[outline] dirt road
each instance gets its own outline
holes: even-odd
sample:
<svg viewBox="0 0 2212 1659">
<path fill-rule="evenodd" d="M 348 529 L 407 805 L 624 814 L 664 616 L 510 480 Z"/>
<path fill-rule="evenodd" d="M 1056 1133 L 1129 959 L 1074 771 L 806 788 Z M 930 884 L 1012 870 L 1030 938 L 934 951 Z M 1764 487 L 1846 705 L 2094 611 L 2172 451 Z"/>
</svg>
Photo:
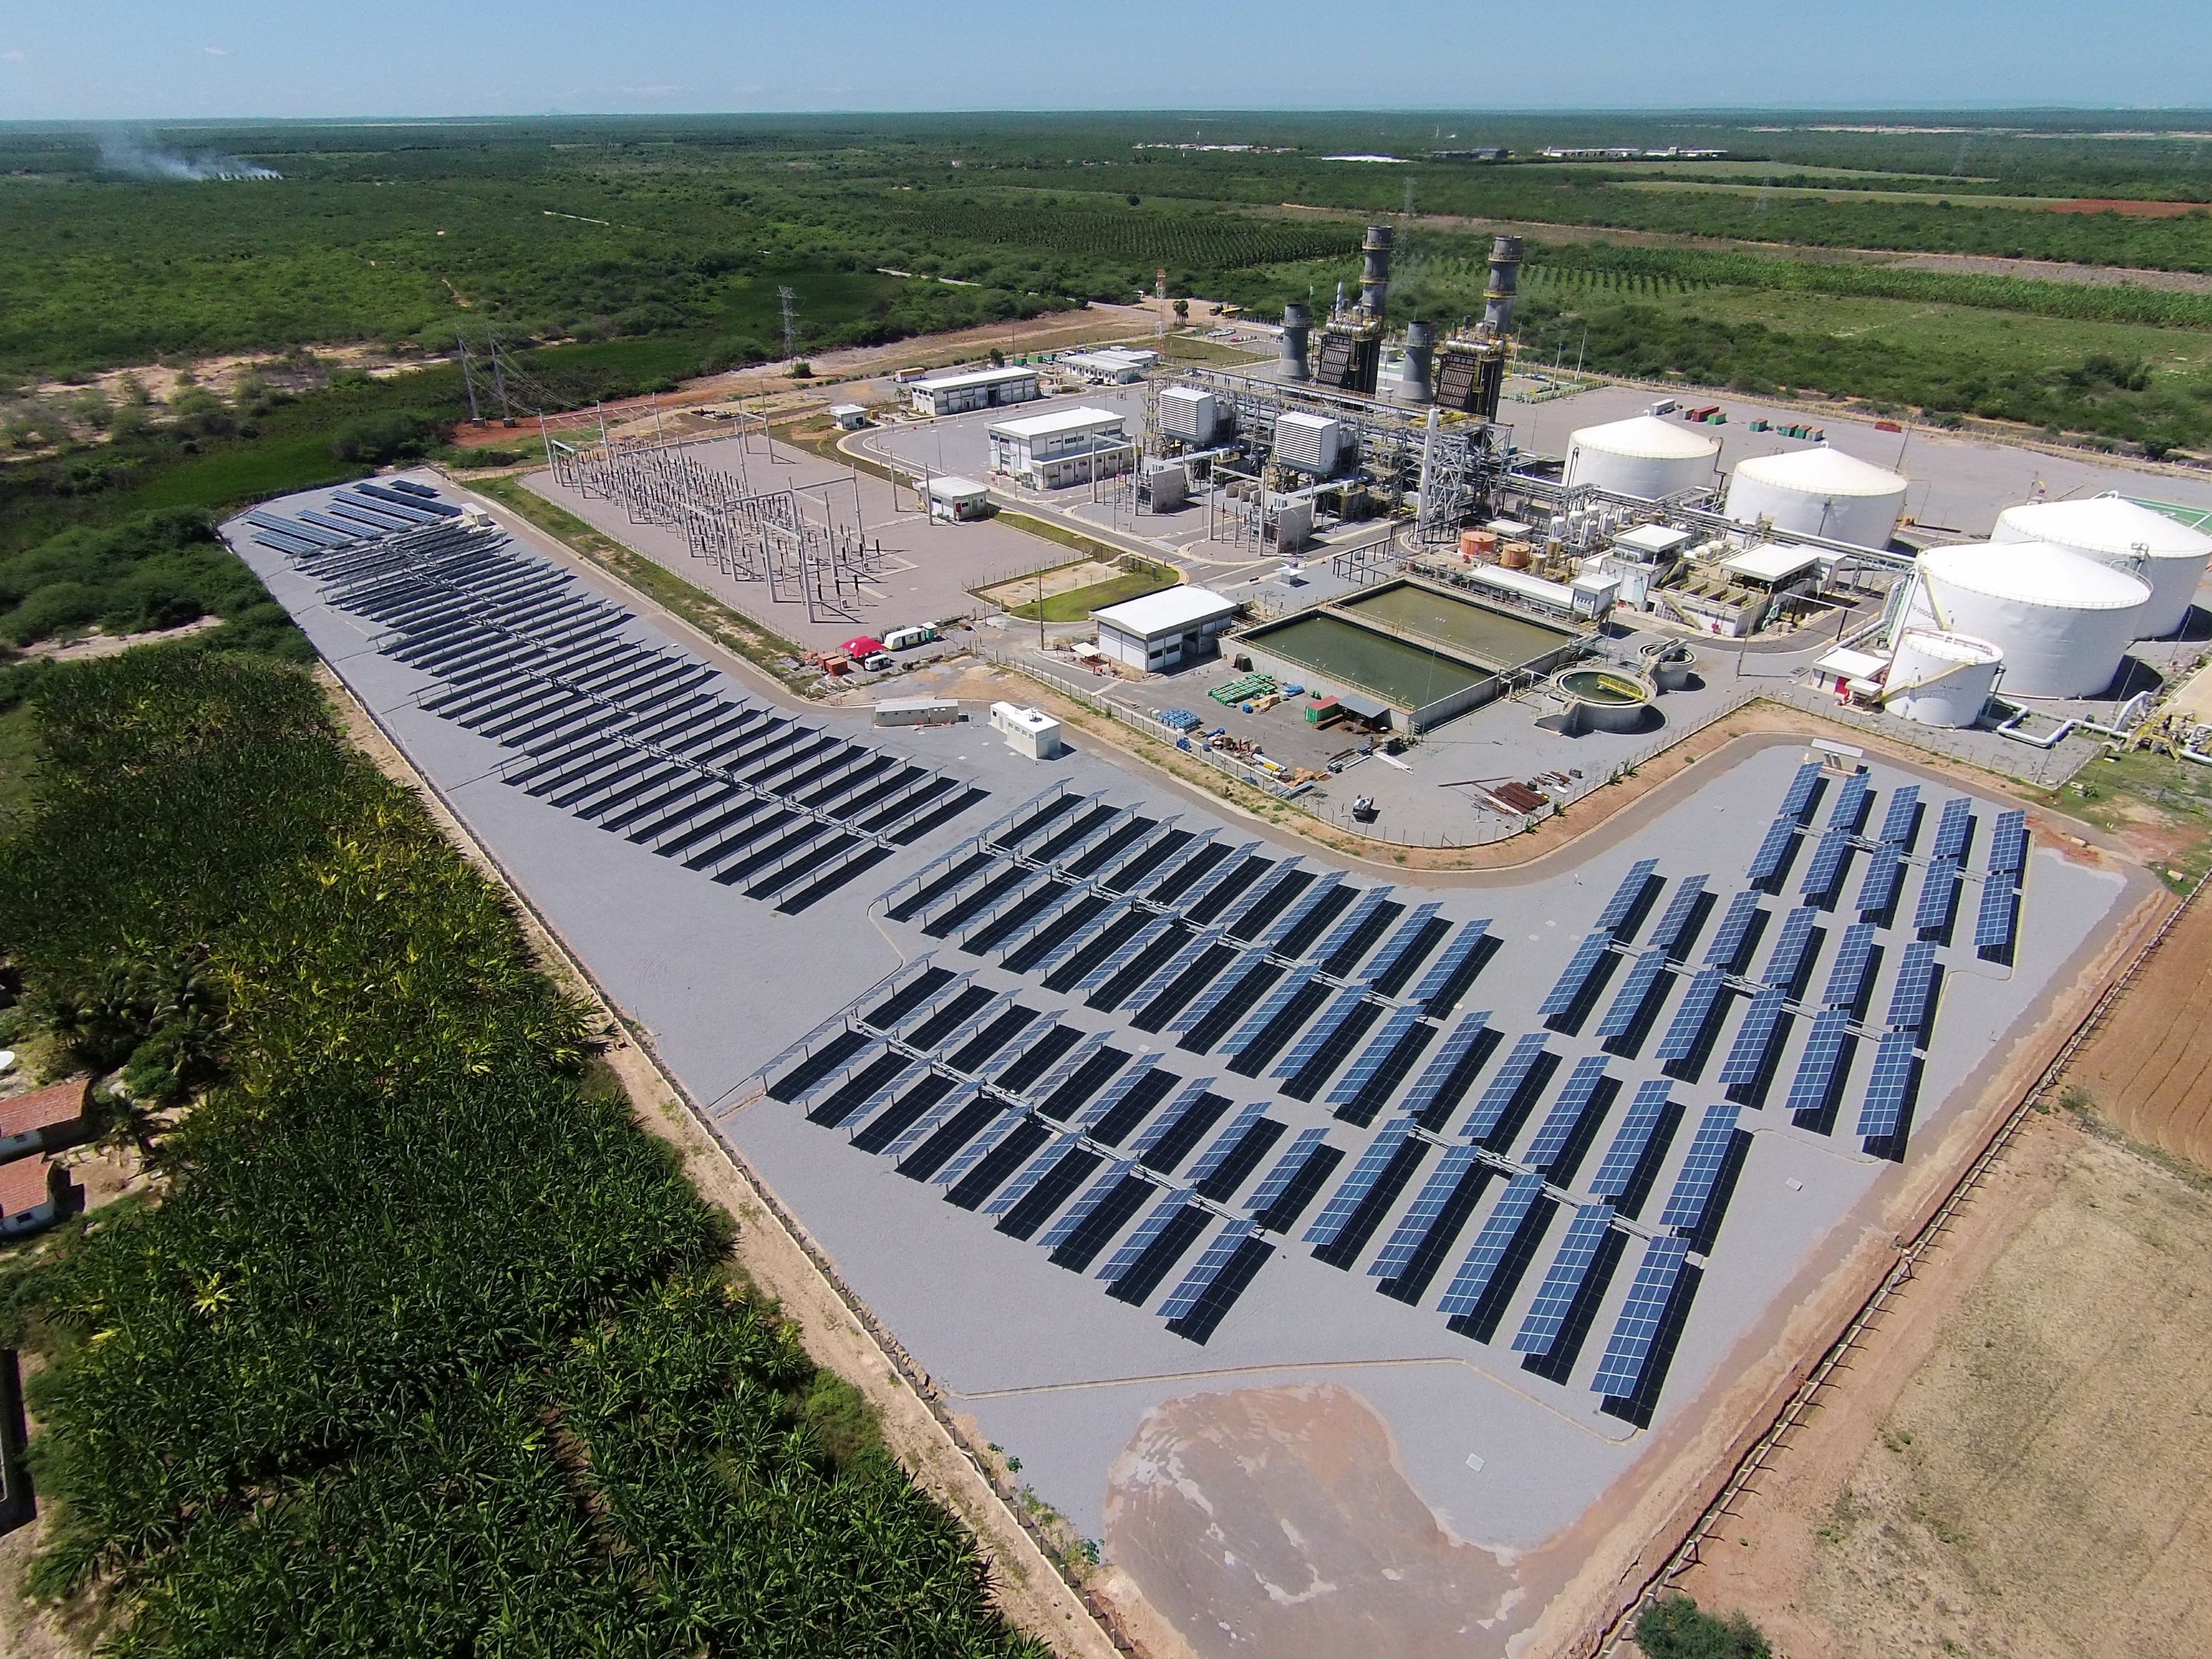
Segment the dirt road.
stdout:
<svg viewBox="0 0 2212 1659">
<path fill-rule="evenodd" d="M 2086 1091 L 2099 1109 L 2129 1135 L 2212 1170 L 2212 1022 L 2204 1016 L 2212 1004 L 2212 905 L 2199 903 L 2185 915 L 2161 947 L 2159 965 L 2118 1005 L 2096 1037 L 2078 1054 L 2067 1078 L 2068 1085 Z"/>
</svg>

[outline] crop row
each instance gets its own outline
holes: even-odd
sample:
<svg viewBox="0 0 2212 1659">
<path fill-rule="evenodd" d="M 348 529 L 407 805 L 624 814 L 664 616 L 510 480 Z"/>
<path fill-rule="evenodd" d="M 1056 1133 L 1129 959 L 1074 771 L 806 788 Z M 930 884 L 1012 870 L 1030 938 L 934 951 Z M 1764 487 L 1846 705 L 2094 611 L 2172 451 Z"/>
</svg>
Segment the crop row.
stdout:
<svg viewBox="0 0 2212 1659">
<path fill-rule="evenodd" d="M 15 1339 L 47 1352 L 37 1390 L 42 1494 L 53 1506 L 35 1577 L 42 1589 L 105 1599 L 117 1654 L 688 1652 L 1041 1655 L 997 1618 L 972 1541 L 852 1425 L 838 1382 L 817 1375 L 787 1328 L 727 1280 L 726 1223 L 697 1198 L 613 1088 L 592 1081 L 586 1017 L 536 972 L 501 896 L 444 842 L 419 805 L 343 744 L 307 676 L 269 662 L 167 647 L 56 672 L 33 696 L 47 747 L 40 805 L 0 852 L 0 939 L 47 1014 L 85 1006 L 134 963 L 184 961 L 215 1009 L 221 1080 L 164 1145 L 173 1170 L 159 1204 L 109 1211 L 15 1287 Z M 155 1025 L 185 1016 L 150 1002 L 138 1016 Z"/>
</svg>

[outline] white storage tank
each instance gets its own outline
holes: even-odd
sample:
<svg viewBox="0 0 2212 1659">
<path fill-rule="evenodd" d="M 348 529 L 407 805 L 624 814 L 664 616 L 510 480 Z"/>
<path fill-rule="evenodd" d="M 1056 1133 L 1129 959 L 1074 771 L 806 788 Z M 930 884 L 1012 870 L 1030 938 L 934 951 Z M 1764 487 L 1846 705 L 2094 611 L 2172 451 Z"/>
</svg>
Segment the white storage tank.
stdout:
<svg viewBox="0 0 2212 1659">
<path fill-rule="evenodd" d="M 1990 644 L 2002 654 L 2002 691 L 2027 696 L 2092 697 L 2104 692 L 2118 669 L 2152 592 L 2148 580 L 2065 550 L 2035 542 L 1997 545 L 1981 544 L 1932 548 L 1919 556 L 1901 621 L 1901 629 L 1960 634 Z"/>
<path fill-rule="evenodd" d="M 1995 689 L 2002 653 L 1991 643 L 1964 635 L 1923 629 L 1907 629 L 1899 638 L 1884 686 L 1883 703 L 1890 711 L 1922 725 L 1957 729 L 1972 726 L 1980 716 Z"/>
<path fill-rule="evenodd" d="M 1563 479 L 1568 488 L 1584 483 L 1644 500 L 1656 500 L 1711 484 L 1718 441 L 1656 416 L 1644 416 L 1574 431 L 1570 438 Z"/>
<path fill-rule="evenodd" d="M 1745 459 L 1735 468 L 1726 501 L 1726 516 L 1744 524 L 1767 519 L 1777 531 L 1820 537 L 1870 549 L 1887 547 L 1905 504 L 1908 481 L 1901 475 L 1824 447 Z"/>
<path fill-rule="evenodd" d="M 2059 547 L 2142 575 L 2152 586 L 2152 599 L 2137 624 L 2139 638 L 2159 638 L 2174 633 L 2182 626 L 2212 555 L 2212 538 L 2165 514 L 2113 494 L 2087 499 L 2026 504 L 2008 508 L 1999 515 L 1991 539 L 1997 544 L 2038 542 Z"/>
</svg>

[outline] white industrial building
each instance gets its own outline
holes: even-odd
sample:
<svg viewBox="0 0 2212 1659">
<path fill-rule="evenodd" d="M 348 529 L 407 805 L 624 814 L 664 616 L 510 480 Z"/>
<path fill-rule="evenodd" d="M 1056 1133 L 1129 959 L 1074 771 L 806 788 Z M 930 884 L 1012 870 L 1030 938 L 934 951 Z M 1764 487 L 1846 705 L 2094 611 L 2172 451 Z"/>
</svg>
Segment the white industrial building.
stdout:
<svg viewBox="0 0 2212 1659">
<path fill-rule="evenodd" d="M 2039 543 L 1954 544 L 1921 553 L 1893 635 L 1900 643 L 1910 629 L 1958 635 L 1992 646 L 2002 657 L 2002 691 L 2011 696 L 2072 698 L 2095 697 L 2106 690 L 2118 672 L 2153 590 L 2146 579 L 2061 548 Z"/>
<path fill-rule="evenodd" d="M 915 413 L 935 416 L 1032 401 L 1039 397 L 1037 374 L 1034 368 L 1011 366 L 922 379 L 911 382 L 908 387 Z"/>
<path fill-rule="evenodd" d="M 1037 489 L 1054 489 L 1127 471 L 1134 459 L 1134 447 L 1126 434 L 1121 413 L 1081 405 L 991 425 L 988 430 L 991 470 Z"/>
<path fill-rule="evenodd" d="M 1727 517 L 1744 524 L 1764 522 L 1783 534 L 1811 535 L 1875 550 L 1887 548 L 1905 505 L 1908 482 L 1903 476 L 1829 448 L 1817 447 L 1749 459 L 1739 463 L 1733 472 L 1724 508 Z"/>
<path fill-rule="evenodd" d="M 2000 514 L 1990 539 L 1997 544 L 2039 541 L 2143 576 L 2152 585 L 2152 600 L 2137 623 L 2140 638 L 2160 638 L 2177 631 L 2185 621 L 2212 554 L 2212 538 L 2165 514 L 2114 494 L 2085 499 L 2026 504 L 2008 508 Z"/>
<path fill-rule="evenodd" d="M 1282 465 L 1323 477 L 1334 476 L 1344 459 L 1344 434 L 1341 423 L 1332 418 L 1300 411 L 1281 413 L 1275 421 L 1272 458 Z"/>
<path fill-rule="evenodd" d="M 923 486 L 930 518 L 968 522 L 988 516 L 991 507 L 988 485 L 957 475 L 945 474 L 930 477 Z"/>
<path fill-rule="evenodd" d="M 1570 436 L 1563 482 L 1569 489 L 1583 483 L 1643 500 L 1658 500 L 1711 485 L 1719 443 L 1685 427 L 1648 415 L 1576 430 Z"/>
<path fill-rule="evenodd" d="M 1095 611 L 1100 652 L 1111 659 L 1141 672 L 1161 672 L 1175 670 L 1212 653 L 1237 613 L 1237 603 L 1202 587 L 1185 584 Z"/>
<path fill-rule="evenodd" d="M 1121 347 L 1106 347 L 1090 351 L 1065 354 L 1056 360 L 1060 368 L 1073 373 L 1090 384 L 1103 385 L 1130 384 L 1142 378 L 1144 372 L 1159 361 L 1159 353 L 1151 349 Z"/>
<path fill-rule="evenodd" d="M 1158 399 L 1160 429 L 1167 437 L 1198 447 L 1211 445 L 1222 422 L 1222 413 L 1212 392 L 1195 387 L 1178 386 L 1162 389 Z"/>
</svg>

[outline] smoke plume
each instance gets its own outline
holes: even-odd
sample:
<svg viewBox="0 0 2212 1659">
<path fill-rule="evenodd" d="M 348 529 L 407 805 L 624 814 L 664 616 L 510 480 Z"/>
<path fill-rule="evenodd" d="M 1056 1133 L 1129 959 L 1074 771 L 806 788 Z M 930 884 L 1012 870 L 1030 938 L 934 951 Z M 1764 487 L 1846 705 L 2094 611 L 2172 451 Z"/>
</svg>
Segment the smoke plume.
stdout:
<svg viewBox="0 0 2212 1659">
<path fill-rule="evenodd" d="M 222 180 L 278 180 L 282 173 L 234 155 L 204 154 L 189 156 L 150 147 L 140 133 L 118 130 L 99 134 L 100 170 L 155 181 L 196 182 Z"/>
</svg>

